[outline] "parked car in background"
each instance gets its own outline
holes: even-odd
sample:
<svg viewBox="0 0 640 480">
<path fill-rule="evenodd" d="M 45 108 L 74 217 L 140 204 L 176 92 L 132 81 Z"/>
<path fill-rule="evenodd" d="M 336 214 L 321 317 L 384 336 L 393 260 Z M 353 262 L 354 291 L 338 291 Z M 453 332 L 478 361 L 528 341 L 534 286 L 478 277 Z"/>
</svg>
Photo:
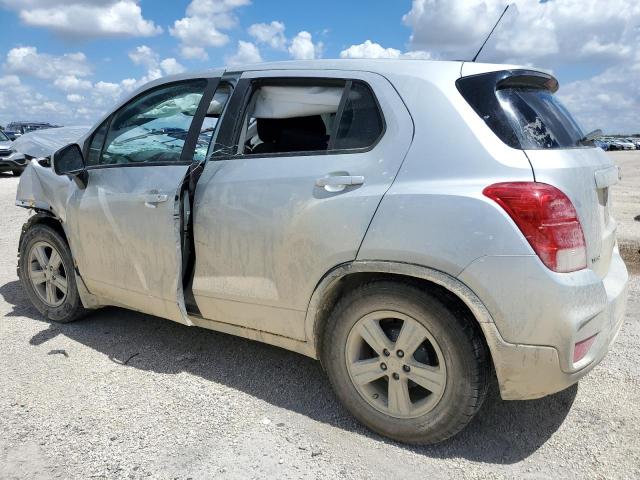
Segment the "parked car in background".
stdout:
<svg viewBox="0 0 640 480">
<path fill-rule="evenodd" d="M 57 128 L 60 126 L 42 122 L 35 122 L 18 121 L 9 123 L 5 129 L 5 132 L 10 139 L 13 140 L 26 133 L 37 130 L 51 128 Z"/>
<path fill-rule="evenodd" d="M 19 176 L 22 172 L 26 164 L 25 157 L 17 153 L 13 147 L 13 143 L 5 133 L 0 130 L 0 172 L 4 172 L 11 171 L 14 175 Z"/>
<path fill-rule="evenodd" d="M 27 160 L 36 159 L 47 162 L 50 160 L 51 152 L 55 150 L 59 145 L 71 143 L 77 141 L 89 130 L 89 126 L 73 126 L 71 127 L 58 127 L 54 129 L 46 129 L 34 130 L 19 137 L 13 142 L 12 146 L 13 150 L 25 156 Z"/>
<path fill-rule="evenodd" d="M 625 139 L 619 138 L 614 138 L 610 144 L 615 146 L 615 150 L 635 150 L 635 144 Z"/>
<path fill-rule="evenodd" d="M 609 142 L 606 141 L 601 139 L 598 139 L 594 140 L 594 145 L 600 148 L 605 151 L 608 151 L 610 146 Z"/>
<path fill-rule="evenodd" d="M 16 205 L 37 210 L 24 226 L 19 247 L 19 278 L 29 300 L 49 321 L 70 322 L 101 306 L 118 305 L 173 320 L 277 345 L 320 360 L 337 395 L 351 413 L 371 429 L 396 440 L 413 443 L 437 443 L 459 432 L 479 412 L 494 374 L 504 400 L 534 399 L 563 390 L 583 377 L 603 359 L 624 321 L 628 274 L 617 247 L 607 190 L 618 181 L 618 168 L 602 150 L 594 147 L 555 95 L 559 85 L 552 75 L 524 67 L 414 60 L 327 60 L 286 62 L 174 76 L 153 81 L 126 98 L 78 140 L 54 152 L 49 169 L 30 161 L 18 188 Z"/>
</svg>

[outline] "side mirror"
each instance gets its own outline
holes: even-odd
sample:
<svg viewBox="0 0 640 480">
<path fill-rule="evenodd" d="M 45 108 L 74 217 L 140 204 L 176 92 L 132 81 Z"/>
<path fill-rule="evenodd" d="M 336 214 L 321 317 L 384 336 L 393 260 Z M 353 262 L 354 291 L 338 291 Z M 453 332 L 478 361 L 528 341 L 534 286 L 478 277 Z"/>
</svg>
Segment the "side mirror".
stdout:
<svg viewBox="0 0 640 480">
<path fill-rule="evenodd" d="M 87 186 L 88 174 L 85 168 L 85 163 L 82 151 L 78 145 L 74 143 L 66 146 L 55 152 L 52 157 L 52 168 L 57 175 L 66 175 L 71 177 L 78 185 L 78 187 L 83 189 Z"/>
</svg>

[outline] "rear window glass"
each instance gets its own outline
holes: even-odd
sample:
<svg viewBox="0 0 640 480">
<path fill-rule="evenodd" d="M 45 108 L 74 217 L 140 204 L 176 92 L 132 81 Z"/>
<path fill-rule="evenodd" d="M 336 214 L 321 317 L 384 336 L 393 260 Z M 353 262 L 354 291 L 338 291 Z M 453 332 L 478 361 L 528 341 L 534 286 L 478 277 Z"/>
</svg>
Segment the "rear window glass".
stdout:
<svg viewBox="0 0 640 480">
<path fill-rule="evenodd" d="M 459 79 L 458 88 L 467 101 L 501 140 L 511 147 L 521 149 L 556 149 L 592 146 L 582 142 L 584 133 L 568 111 L 551 91 L 536 85 L 530 88 L 522 84 L 512 88 L 496 88 L 496 73 Z"/>
<path fill-rule="evenodd" d="M 376 100 L 368 86 L 360 82 L 354 82 L 349 90 L 344 110 L 339 124 L 333 149 L 340 150 L 366 148 L 374 144 L 381 135 L 384 129 L 383 120 Z"/>
<path fill-rule="evenodd" d="M 238 153 L 266 156 L 285 153 L 312 153 L 346 151 L 360 151 L 374 146 L 384 132 L 384 121 L 376 99 L 371 89 L 362 81 L 353 81 L 318 79 L 317 85 L 312 79 L 305 79 L 296 85 L 296 81 L 272 80 L 273 84 L 265 84 L 255 89 L 246 111 L 239 141 Z"/>
</svg>

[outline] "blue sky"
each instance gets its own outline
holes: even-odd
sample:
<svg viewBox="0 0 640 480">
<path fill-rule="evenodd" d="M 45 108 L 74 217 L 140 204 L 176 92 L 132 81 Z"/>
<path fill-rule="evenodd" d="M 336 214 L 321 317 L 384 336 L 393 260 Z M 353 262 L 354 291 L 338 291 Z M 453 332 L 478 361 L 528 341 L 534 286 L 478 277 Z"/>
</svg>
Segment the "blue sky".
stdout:
<svg viewBox="0 0 640 480">
<path fill-rule="evenodd" d="M 401 16 L 410 9 L 411 1 L 399 1 L 343 2 L 333 0 L 326 2 L 309 2 L 304 7 L 304 12 L 292 12 L 292 8 L 298 10 L 295 2 L 282 1 L 256 2 L 248 6 L 241 7 L 235 12 L 240 23 L 228 31 L 231 39 L 252 41 L 245 29 L 252 24 L 282 20 L 290 32 L 308 31 L 324 45 L 323 57 L 338 57 L 340 52 L 352 44 L 360 43 L 371 37 L 373 32 L 377 31 L 376 40 L 386 46 L 402 49 L 406 46 L 411 30 L 401 22 Z M 126 53 L 143 44 L 148 45 L 165 57 L 179 57 L 179 48 L 175 39 L 167 31 L 176 19 L 183 17 L 190 0 L 157 1 L 141 0 L 140 4 L 145 17 L 165 29 L 164 33 L 150 38 L 117 38 L 97 39 L 65 38 L 49 30 L 26 25 L 19 20 L 18 12 L 0 9 L 0 28 L 3 33 L 0 43 L 0 52 L 6 52 L 11 48 L 33 44 L 40 51 L 58 55 L 71 51 L 83 51 L 92 61 L 96 77 L 106 81 L 118 81 L 130 75 L 145 75 L 144 67 L 133 65 Z M 180 59 L 181 63 L 189 70 L 225 66 L 225 57 L 232 55 L 237 47 L 231 40 L 227 45 L 208 50 L 209 59 L 205 61 L 194 59 Z M 287 59 L 288 55 L 276 50 L 265 49 L 262 56 L 265 61 Z M 370 9 L 362 20 L 355 23 L 352 19 L 361 17 L 364 4 Z M 388 22 L 389 17 L 395 18 L 395 22 Z M 336 14 L 336 8 L 340 8 L 340 15 Z"/>
<path fill-rule="evenodd" d="M 473 55 L 506 3 L 499 0 L 390 0 L 309 2 L 245 0 L 0 0 L 0 125 L 16 119 L 48 120 L 66 124 L 90 124 L 121 96 L 156 76 L 183 70 L 198 70 L 233 63 L 301 58 L 374 57 L 407 57 L 439 59 L 467 58 Z M 600 127 L 609 131 L 640 132 L 640 3 L 635 0 L 612 0 L 616 5 L 595 0 L 519 0 L 479 60 L 535 65 L 553 71 L 561 83 L 560 95 L 586 129 Z"/>
</svg>

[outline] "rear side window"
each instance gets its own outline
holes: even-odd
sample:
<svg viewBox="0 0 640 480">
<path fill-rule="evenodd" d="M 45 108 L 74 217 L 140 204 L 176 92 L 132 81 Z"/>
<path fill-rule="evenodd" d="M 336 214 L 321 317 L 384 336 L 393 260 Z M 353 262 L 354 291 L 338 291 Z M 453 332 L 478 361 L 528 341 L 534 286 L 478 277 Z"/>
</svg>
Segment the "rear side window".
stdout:
<svg viewBox="0 0 640 480">
<path fill-rule="evenodd" d="M 362 81 L 353 81 L 318 79 L 317 83 L 312 79 L 304 79 L 297 83 L 296 79 L 275 80 L 259 83 L 254 90 L 246 110 L 238 141 L 238 153 L 265 156 L 277 154 L 306 154 L 339 151 L 360 151 L 374 146 L 385 130 L 381 111 L 371 89 Z"/>
<path fill-rule="evenodd" d="M 381 114 L 376 100 L 368 86 L 361 82 L 354 82 L 348 92 L 344 109 L 338 126 L 335 140 L 332 148 L 337 150 L 366 148 L 372 146 L 382 134 L 384 126 Z"/>
<path fill-rule="evenodd" d="M 531 76 L 526 75 L 510 77 L 508 72 L 491 73 L 462 78 L 457 81 L 459 91 L 495 134 L 505 143 L 514 148 L 529 150 L 536 149 L 558 149 L 591 146 L 583 142 L 584 133 L 568 111 L 551 91 L 558 86 L 552 78 L 539 75 Z"/>
</svg>

